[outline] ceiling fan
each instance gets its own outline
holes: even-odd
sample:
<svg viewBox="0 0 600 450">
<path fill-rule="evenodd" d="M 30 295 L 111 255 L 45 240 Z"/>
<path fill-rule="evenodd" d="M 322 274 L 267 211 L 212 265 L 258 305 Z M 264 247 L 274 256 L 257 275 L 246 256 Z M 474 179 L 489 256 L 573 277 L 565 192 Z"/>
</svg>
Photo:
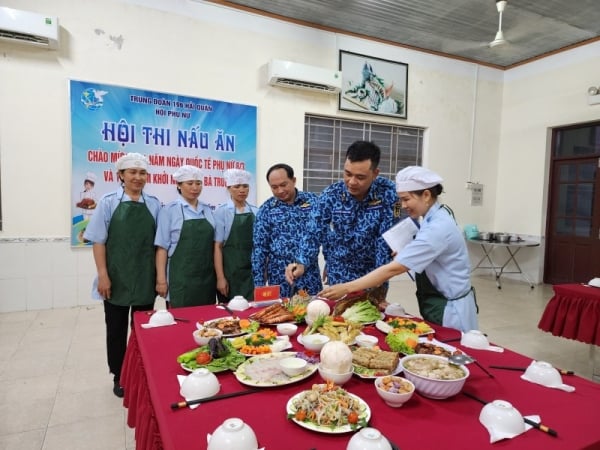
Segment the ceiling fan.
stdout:
<svg viewBox="0 0 600 450">
<path fill-rule="evenodd" d="M 502 28 L 502 18 L 507 2 L 506 0 L 496 0 L 496 6 L 499 16 L 499 21 L 498 30 L 495 36 L 495 39 L 488 44 L 491 48 L 509 43 L 505 38 Z"/>
</svg>

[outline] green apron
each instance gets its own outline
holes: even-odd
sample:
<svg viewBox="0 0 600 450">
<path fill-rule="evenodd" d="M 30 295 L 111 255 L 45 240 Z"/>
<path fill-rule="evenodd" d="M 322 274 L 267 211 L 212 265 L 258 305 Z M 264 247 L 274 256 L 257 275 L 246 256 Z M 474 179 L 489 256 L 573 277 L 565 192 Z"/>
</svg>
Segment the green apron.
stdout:
<svg viewBox="0 0 600 450">
<path fill-rule="evenodd" d="M 416 294 L 420 313 L 425 320 L 432 323 L 443 325 L 443 318 L 445 309 L 448 302 L 462 299 L 474 291 L 474 300 L 477 312 L 479 312 L 474 288 L 472 287 L 465 293 L 456 298 L 448 299 L 435 288 L 427 276 L 425 272 L 415 274 L 415 278 L 417 289 Z"/>
<path fill-rule="evenodd" d="M 155 220 L 144 202 L 127 201 L 120 202 L 112 216 L 108 230 L 108 238 L 106 242 L 106 261 L 108 274 L 111 281 L 111 298 L 107 300 L 114 305 L 123 306 L 135 306 L 153 304 L 156 294 L 155 288 L 156 278 L 154 238 L 156 230 Z"/>
<path fill-rule="evenodd" d="M 229 236 L 223 247 L 223 265 L 224 273 L 229 285 L 229 298 L 233 298 L 236 295 L 241 295 L 248 300 L 253 300 L 254 288 L 251 263 L 251 257 L 253 242 L 253 226 L 255 217 L 253 213 L 235 214 Z"/>
<path fill-rule="evenodd" d="M 216 277 L 214 269 L 213 249 L 214 245 L 214 229 L 207 219 L 192 219 L 188 220 L 184 218 L 179 241 L 169 261 L 169 299 L 171 307 L 196 306 L 214 304 L 216 296 Z"/>
<path fill-rule="evenodd" d="M 421 273 L 415 273 L 415 280 L 417 288 L 416 294 L 420 313 L 424 320 L 437 324 L 442 325 L 444 312 L 448 299 L 445 297 L 434 287 L 424 271 Z"/>
</svg>

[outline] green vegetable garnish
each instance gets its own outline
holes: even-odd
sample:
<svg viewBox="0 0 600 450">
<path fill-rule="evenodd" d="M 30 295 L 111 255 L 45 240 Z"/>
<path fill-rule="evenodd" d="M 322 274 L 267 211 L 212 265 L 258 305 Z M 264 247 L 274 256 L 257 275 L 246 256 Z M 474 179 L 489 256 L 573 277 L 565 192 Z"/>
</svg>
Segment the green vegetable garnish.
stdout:
<svg viewBox="0 0 600 450">
<path fill-rule="evenodd" d="M 404 330 L 398 331 L 393 331 L 389 333 L 386 337 L 385 341 L 389 346 L 391 350 L 397 352 L 405 354 L 405 355 L 414 354 L 415 352 L 414 348 L 418 342 L 418 335 L 412 332 Z"/>
<path fill-rule="evenodd" d="M 342 316 L 345 320 L 350 321 L 362 323 L 375 322 L 381 318 L 381 314 L 377 307 L 368 300 L 364 300 L 356 303 L 350 307 L 345 310 L 342 314 Z"/>
</svg>

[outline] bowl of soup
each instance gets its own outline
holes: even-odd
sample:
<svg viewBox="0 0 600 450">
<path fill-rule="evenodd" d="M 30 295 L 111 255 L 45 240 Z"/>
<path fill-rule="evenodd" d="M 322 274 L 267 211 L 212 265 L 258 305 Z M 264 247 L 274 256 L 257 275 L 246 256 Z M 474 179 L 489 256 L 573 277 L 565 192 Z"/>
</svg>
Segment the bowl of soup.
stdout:
<svg viewBox="0 0 600 450">
<path fill-rule="evenodd" d="M 462 389 L 470 373 L 467 367 L 463 365 L 458 365 L 449 363 L 447 358 L 442 356 L 425 354 L 415 354 L 403 357 L 400 362 L 405 378 L 413 383 L 417 392 L 426 397 L 434 399 L 445 399 L 453 396 L 459 393 Z"/>
</svg>

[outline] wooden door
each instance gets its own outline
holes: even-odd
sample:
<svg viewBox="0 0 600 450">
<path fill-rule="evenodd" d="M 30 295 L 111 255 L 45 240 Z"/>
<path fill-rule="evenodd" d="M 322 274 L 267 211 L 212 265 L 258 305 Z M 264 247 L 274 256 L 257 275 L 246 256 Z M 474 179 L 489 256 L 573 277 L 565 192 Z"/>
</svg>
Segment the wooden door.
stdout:
<svg viewBox="0 0 600 450">
<path fill-rule="evenodd" d="M 548 220 L 547 224 L 544 281 L 551 284 L 587 282 L 592 278 L 600 276 L 600 158 L 596 157 L 568 155 L 572 157 L 561 159 L 553 159 L 551 170 Z M 595 149 L 587 153 L 596 153 Z"/>
</svg>

